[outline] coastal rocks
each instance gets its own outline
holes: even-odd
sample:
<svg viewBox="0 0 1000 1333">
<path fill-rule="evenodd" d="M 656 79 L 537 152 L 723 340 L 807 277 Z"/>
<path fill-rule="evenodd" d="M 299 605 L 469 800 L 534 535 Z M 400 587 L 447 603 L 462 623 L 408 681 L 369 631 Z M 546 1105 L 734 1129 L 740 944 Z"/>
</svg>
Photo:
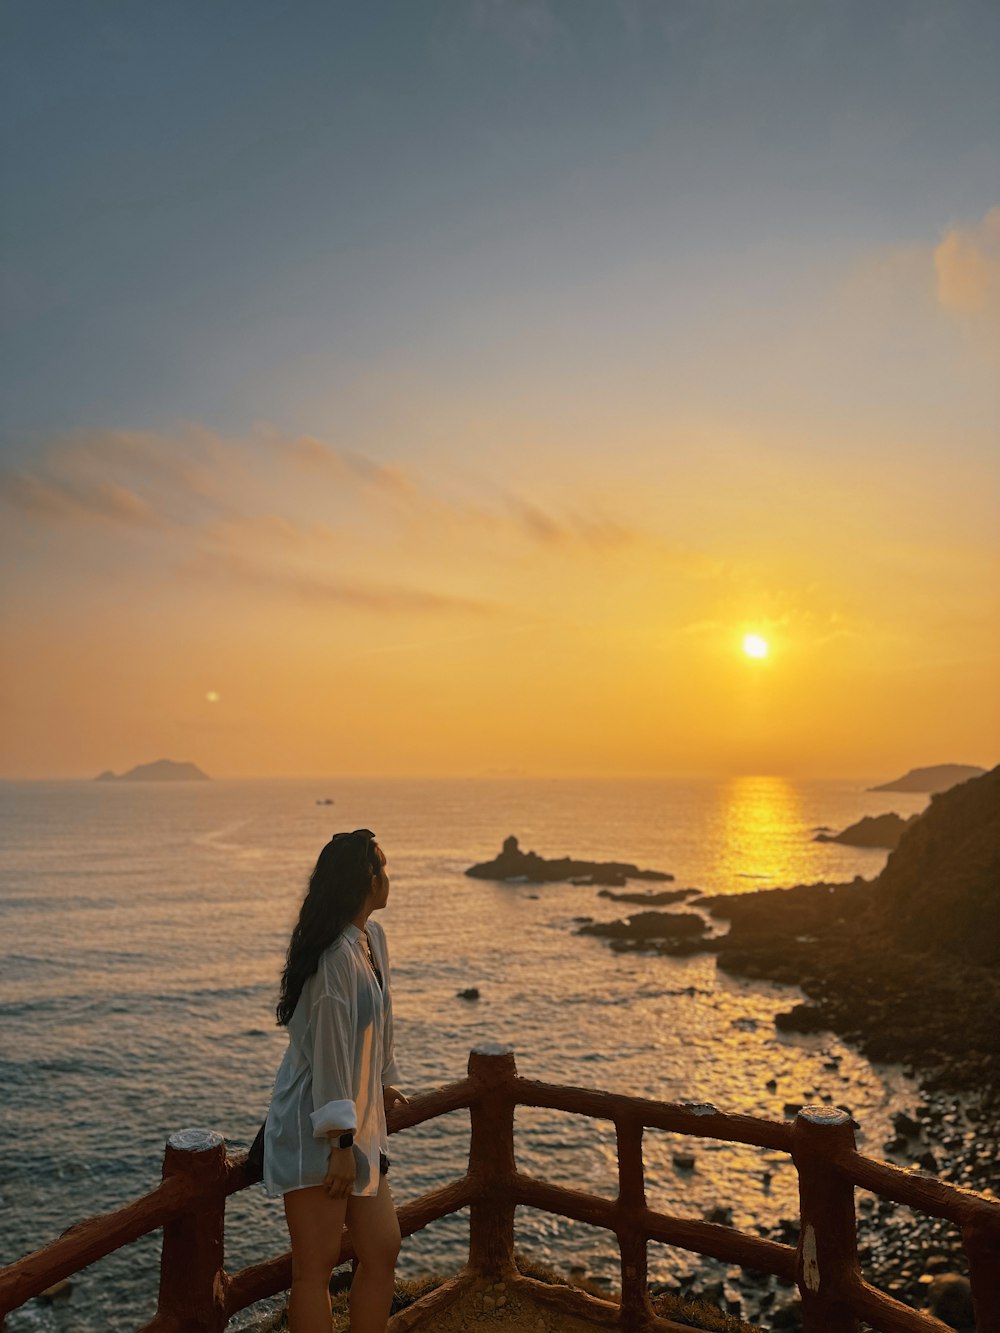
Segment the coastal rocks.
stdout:
<svg viewBox="0 0 1000 1333">
<path fill-rule="evenodd" d="M 459 990 L 456 994 L 456 998 L 468 1001 L 476 1001 L 480 999 L 480 992 L 478 988 L 474 987 L 469 987 Z"/>
<path fill-rule="evenodd" d="M 810 1008 L 783 1020 L 793 1030 L 799 1021 L 831 1030 L 859 1047 L 869 1059 L 903 1064 L 929 1088 L 982 1089 L 1000 1101 L 1000 1046 L 996 1038 L 996 1018 L 1000 1005 L 1000 914 L 997 895 L 1000 878 L 1000 768 L 940 795 L 906 833 L 878 880 L 812 885 L 703 899 L 698 906 L 731 923 L 728 936 L 707 938 L 722 971 L 745 977 L 800 985 Z"/>
<path fill-rule="evenodd" d="M 820 831 L 813 841 L 825 843 L 836 843 L 861 848 L 885 849 L 894 850 L 905 832 L 920 816 L 914 815 L 906 819 L 893 812 L 874 817 L 866 816 L 836 835 Z"/>
<path fill-rule="evenodd" d="M 893 1127 L 897 1135 L 912 1138 L 919 1137 L 921 1133 L 921 1126 L 915 1119 L 906 1112 L 900 1111 L 893 1114 L 891 1118 Z"/>
<path fill-rule="evenodd" d="M 775 1027 L 780 1031 L 803 1033 L 812 1033 L 829 1028 L 821 1007 L 808 1004 L 796 1004 L 790 1011 L 776 1013 L 774 1020 Z"/>
<path fill-rule="evenodd" d="M 583 925 L 575 932 L 580 935 L 591 935 L 608 939 L 616 951 L 646 950 L 681 955 L 699 951 L 704 948 L 705 920 L 695 913 L 649 912 L 636 913 L 625 920 L 598 922 Z"/>
<path fill-rule="evenodd" d="M 928 1287 L 926 1312 L 932 1314 L 950 1327 L 963 1333 L 975 1333 L 975 1320 L 969 1280 L 959 1273 L 945 1273 L 933 1278 Z"/>
<path fill-rule="evenodd" d="M 649 907 L 660 906 L 679 901 L 699 894 L 698 889 L 686 888 L 685 889 L 671 890 L 617 893 L 604 888 L 598 893 L 598 897 L 620 902 Z"/>
<path fill-rule="evenodd" d="M 503 843 L 501 852 L 493 861 L 476 864 L 466 870 L 466 876 L 497 881 L 515 881 L 535 883 L 547 883 L 580 879 L 589 884 L 612 883 L 620 886 L 628 879 L 639 879 L 663 882 L 673 878 L 668 873 L 651 870 L 643 870 L 630 863 L 607 862 L 601 863 L 578 860 L 567 857 L 549 860 L 532 851 L 522 852 L 515 836 L 508 836 Z"/>
</svg>

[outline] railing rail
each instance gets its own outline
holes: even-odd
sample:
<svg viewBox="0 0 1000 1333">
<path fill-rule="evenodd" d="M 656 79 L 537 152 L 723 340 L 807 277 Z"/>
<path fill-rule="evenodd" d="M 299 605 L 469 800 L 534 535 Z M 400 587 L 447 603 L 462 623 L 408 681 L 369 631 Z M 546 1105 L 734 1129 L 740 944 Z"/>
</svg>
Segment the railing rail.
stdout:
<svg viewBox="0 0 1000 1333">
<path fill-rule="evenodd" d="M 552 1307 L 628 1333 L 684 1331 L 653 1314 L 647 1287 L 647 1243 L 666 1244 L 796 1282 L 800 1292 L 804 1333 L 855 1333 L 861 1318 L 883 1333 L 947 1333 L 948 1326 L 893 1299 L 862 1280 L 856 1247 L 854 1188 L 862 1188 L 961 1226 L 979 1329 L 1000 1328 L 1000 1204 L 968 1190 L 866 1158 L 856 1151 L 850 1117 L 828 1106 L 802 1108 L 793 1124 L 725 1113 L 708 1104 L 659 1102 L 520 1078 L 509 1048 L 484 1045 L 470 1054 L 468 1078 L 416 1099 L 389 1115 L 392 1134 L 458 1109 L 470 1109 L 471 1141 L 467 1175 L 421 1196 L 397 1211 L 403 1237 L 465 1207 L 470 1207 L 470 1261 L 457 1277 L 393 1319 L 393 1329 L 404 1333 L 459 1296 L 477 1275 L 503 1279 Z M 292 1271 L 289 1253 L 229 1275 L 223 1265 L 225 1199 L 256 1181 L 243 1153 L 228 1155 L 220 1135 L 190 1129 L 168 1139 L 161 1186 L 122 1208 L 76 1225 L 51 1245 L 0 1270 L 0 1318 L 60 1280 L 144 1235 L 163 1228 L 158 1312 L 141 1333 L 220 1333 L 234 1313 L 288 1288 Z M 649 1128 L 789 1152 L 799 1177 L 801 1236 L 796 1248 L 703 1221 L 655 1212 L 646 1205 L 642 1134 Z M 513 1116 L 518 1105 L 549 1108 L 612 1121 L 616 1128 L 619 1192 L 614 1201 L 538 1180 L 516 1170 Z M 514 1259 L 514 1218 L 520 1205 L 606 1229 L 616 1236 L 621 1258 L 621 1302 L 615 1305 L 573 1289 L 550 1287 L 518 1274 Z M 355 1257 L 348 1235 L 341 1260 Z"/>
</svg>

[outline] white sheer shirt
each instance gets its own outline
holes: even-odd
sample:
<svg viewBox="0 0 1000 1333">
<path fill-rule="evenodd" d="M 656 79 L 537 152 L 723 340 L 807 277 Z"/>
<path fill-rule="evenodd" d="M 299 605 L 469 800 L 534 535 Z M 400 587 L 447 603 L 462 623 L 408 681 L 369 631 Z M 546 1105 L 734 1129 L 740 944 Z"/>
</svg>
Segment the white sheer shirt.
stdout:
<svg viewBox="0 0 1000 1333">
<path fill-rule="evenodd" d="M 324 1183 L 330 1150 L 328 1135 L 353 1130 L 356 1171 L 353 1195 L 376 1195 L 379 1184 L 379 1156 L 388 1146 L 382 1087 L 402 1080 L 395 1058 L 388 950 L 382 925 L 369 919 L 367 930 L 375 962 L 384 983 L 380 989 L 358 928 L 350 923 L 321 956 L 317 970 L 304 986 L 288 1026 L 289 1046 L 277 1073 L 265 1127 L 263 1180 L 267 1193 L 272 1196 Z"/>
</svg>

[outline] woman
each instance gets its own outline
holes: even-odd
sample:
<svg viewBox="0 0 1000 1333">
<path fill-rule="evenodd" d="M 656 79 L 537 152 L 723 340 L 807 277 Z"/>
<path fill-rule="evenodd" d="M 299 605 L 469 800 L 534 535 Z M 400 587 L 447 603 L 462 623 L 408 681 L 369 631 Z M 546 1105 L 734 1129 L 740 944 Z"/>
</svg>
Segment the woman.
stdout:
<svg viewBox="0 0 1000 1333">
<path fill-rule="evenodd" d="M 292 1283 L 289 1302 L 290 1333 L 330 1333 L 329 1279 L 339 1259 L 342 1230 L 346 1219 L 359 1263 L 351 1287 L 352 1333 L 384 1333 L 391 1304 L 400 1232 L 386 1177 L 388 1170 L 386 1113 L 395 1103 L 408 1101 L 393 1084 L 401 1077 L 395 1062 L 387 948 L 383 928 L 368 917 L 387 903 L 389 886 L 385 857 L 369 829 L 336 834 L 319 855 L 288 950 L 277 1009 L 278 1025 L 288 1026 L 289 1046 L 278 1072 L 264 1130 L 264 1183 L 269 1195 L 282 1194 L 292 1247 Z"/>
</svg>

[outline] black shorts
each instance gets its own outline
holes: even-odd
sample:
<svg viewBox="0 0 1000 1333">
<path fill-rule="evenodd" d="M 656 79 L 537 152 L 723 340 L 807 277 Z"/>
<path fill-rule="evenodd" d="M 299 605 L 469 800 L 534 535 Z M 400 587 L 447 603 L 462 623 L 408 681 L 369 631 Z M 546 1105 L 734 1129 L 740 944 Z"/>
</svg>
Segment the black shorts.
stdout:
<svg viewBox="0 0 1000 1333">
<path fill-rule="evenodd" d="M 388 1174 L 390 1166 L 390 1160 L 386 1154 L 380 1150 L 379 1159 L 380 1175 L 384 1176 Z"/>
</svg>

